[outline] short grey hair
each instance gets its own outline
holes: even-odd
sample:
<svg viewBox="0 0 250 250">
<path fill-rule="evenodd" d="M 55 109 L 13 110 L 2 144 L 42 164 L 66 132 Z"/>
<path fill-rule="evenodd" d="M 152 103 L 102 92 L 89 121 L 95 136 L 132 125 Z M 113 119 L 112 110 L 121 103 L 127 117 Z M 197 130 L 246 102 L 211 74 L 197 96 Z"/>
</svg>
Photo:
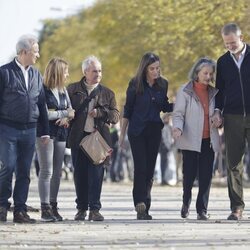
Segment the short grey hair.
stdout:
<svg viewBox="0 0 250 250">
<path fill-rule="evenodd" d="M 31 50 L 33 45 L 36 43 L 38 43 L 38 39 L 33 35 L 28 34 L 21 36 L 18 41 L 16 45 L 16 52 L 18 56 L 23 50 L 27 51 Z"/>
<path fill-rule="evenodd" d="M 95 56 L 91 55 L 92 56 L 88 56 L 85 60 L 82 61 L 82 70 L 83 74 L 92 64 L 100 64 L 101 66 L 101 63 L 99 59 Z"/>
<path fill-rule="evenodd" d="M 242 34 L 241 31 L 240 27 L 235 23 L 229 23 L 225 25 L 224 25 L 222 29 L 221 30 L 221 34 L 224 35 L 230 35 L 228 34 L 233 33 L 237 35 L 238 36 L 240 36 Z"/>
<path fill-rule="evenodd" d="M 193 81 L 197 81 L 198 79 L 198 74 L 201 70 L 203 67 L 208 66 L 212 67 L 214 74 L 216 70 L 216 65 L 215 61 L 206 57 L 204 57 L 199 59 L 198 59 L 194 65 L 192 67 L 190 71 L 188 77 L 189 75 L 189 80 Z M 214 82 L 214 76 L 211 81 Z"/>
</svg>

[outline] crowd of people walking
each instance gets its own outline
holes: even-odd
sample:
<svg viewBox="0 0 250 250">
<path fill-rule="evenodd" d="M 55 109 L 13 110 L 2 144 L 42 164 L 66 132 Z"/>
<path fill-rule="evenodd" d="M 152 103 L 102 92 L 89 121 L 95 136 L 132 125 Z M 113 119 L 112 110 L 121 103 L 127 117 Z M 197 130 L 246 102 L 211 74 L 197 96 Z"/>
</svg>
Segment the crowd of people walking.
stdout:
<svg viewBox="0 0 250 250">
<path fill-rule="evenodd" d="M 209 196 L 212 178 L 216 168 L 227 178 L 230 206 L 229 220 L 241 220 L 245 206 L 243 195 L 243 183 L 244 165 L 241 161 L 245 154 L 245 165 L 249 166 L 250 124 L 250 100 L 247 96 L 250 90 L 249 82 L 250 46 L 244 42 L 240 27 L 234 23 L 228 23 L 221 30 L 222 39 L 227 50 L 216 62 L 208 57 L 202 57 L 195 61 L 189 73 L 188 81 L 179 88 L 174 103 L 170 103 L 168 94 L 169 82 L 161 73 L 161 61 L 159 56 L 152 52 L 146 52 L 138 62 L 138 67 L 135 74 L 128 83 L 122 117 L 118 109 L 114 92 L 102 83 L 102 62 L 95 56 L 87 56 L 82 63 L 82 75 L 76 83 L 65 84 L 69 74 L 69 63 L 58 57 L 51 58 L 47 65 L 43 76 L 34 66 L 40 56 L 38 40 L 34 36 L 24 35 L 17 41 L 16 48 L 17 55 L 11 62 L 0 67 L 0 222 L 7 222 L 11 196 L 14 202 L 13 223 L 36 223 L 28 214 L 27 203 L 30 179 L 30 169 L 35 151 L 41 212 L 41 220 L 47 222 L 63 221 L 63 216 L 58 212 L 58 204 L 62 205 L 63 201 L 58 201 L 58 196 L 66 147 L 70 148 L 71 158 L 66 165 L 71 163 L 76 196 L 76 212 L 74 221 L 103 221 L 101 197 L 103 180 L 109 178 L 113 182 L 118 182 L 124 179 L 124 169 L 128 174 L 128 178 L 133 182 L 132 197 L 137 220 L 153 220 L 150 210 L 152 201 L 151 192 L 155 176 L 157 161 L 161 172 L 160 181 L 161 185 L 174 185 L 182 178 L 183 194 L 180 214 L 183 219 L 189 216 L 192 197 L 192 189 L 196 180 L 198 187 L 196 206 L 197 220 L 208 220 Z M 81 140 L 89 136 L 98 131 L 114 152 L 101 162 L 97 163 L 80 147 Z M 182 177 L 180 179 L 178 166 L 181 161 Z"/>
</svg>

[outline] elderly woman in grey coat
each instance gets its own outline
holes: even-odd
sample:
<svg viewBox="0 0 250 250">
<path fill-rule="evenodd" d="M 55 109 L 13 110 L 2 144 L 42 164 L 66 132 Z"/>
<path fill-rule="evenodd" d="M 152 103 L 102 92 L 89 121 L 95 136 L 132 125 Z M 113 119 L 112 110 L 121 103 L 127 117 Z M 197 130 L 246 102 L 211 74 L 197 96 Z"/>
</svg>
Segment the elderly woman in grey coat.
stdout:
<svg viewBox="0 0 250 250">
<path fill-rule="evenodd" d="M 201 58 L 193 66 L 189 74 L 190 81 L 180 88 L 177 95 L 173 113 L 173 135 L 176 141 L 177 147 L 182 150 L 183 160 L 183 203 L 181 211 L 181 218 L 187 218 L 189 214 L 189 209 L 192 197 L 192 189 L 195 178 L 198 177 L 199 185 L 199 189 L 196 202 L 197 220 L 206 220 L 210 217 L 207 214 L 208 201 L 213 169 L 214 153 L 215 152 L 219 151 L 219 136 L 217 128 L 215 128 L 211 122 L 211 117 L 214 112 L 215 95 L 219 91 L 209 84 L 214 81 L 215 70 L 216 66 L 213 60 L 206 58 Z"/>
</svg>

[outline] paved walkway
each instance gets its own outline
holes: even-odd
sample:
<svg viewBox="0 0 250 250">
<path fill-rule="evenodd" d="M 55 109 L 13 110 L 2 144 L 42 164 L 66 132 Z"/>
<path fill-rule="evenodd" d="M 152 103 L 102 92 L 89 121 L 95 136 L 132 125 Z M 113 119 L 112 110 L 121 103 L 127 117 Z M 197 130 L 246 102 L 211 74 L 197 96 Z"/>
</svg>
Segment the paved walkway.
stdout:
<svg viewBox="0 0 250 250">
<path fill-rule="evenodd" d="M 190 218 L 185 220 L 180 218 L 181 197 L 182 193 L 181 187 L 174 187 L 154 185 L 152 195 L 153 199 L 151 213 L 153 217 L 153 221 L 137 221 L 135 218 L 135 212 L 133 209 L 131 195 L 131 183 L 116 183 L 118 184 L 105 183 L 103 187 L 102 203 L 103 205 L 102 213 L 105 218 L 105 222 L 75 222 L 73 219 L 76 212 L 74 201 L 74 189 L 72 181 L 62 181 L 59 198 L 60 212 L 65 219 L 63 222 L 51 223 L 43 223 L 39 221 L 33 225 L 27 225 L 14 224 L 12 221 L 12 214 L 8 212 L 8 222 L 4 224 L 0 224 L 0 249 L 118 249 L 169 249 L 173 250 L 178 249 L 190 250 L 203 249 L 225 249 L 229 250 L 234 249 L 249 249 L 250 245 L 250 205 L 250 188 L 245 188 L 246 209 L 244 215 L 244 219 L 239 222 L 233 222 L 225 220 L 229 213 L 229 204 L 226 187 L 219 187 L 212 186 L 209 206 L 210 220 L 206 222 L 196 221 L 195 204 L 196 203 L 192 202 Z M 35 207 L 39 207 L 39 202 L 37 190 L 37 180 L 32 180 L 28 204 Z M 33 218 L 40 219 L 40 213 L 29 213 Z M 195 187 L 193 197 L 196 197 L 197 190 Z"/>
</svg>

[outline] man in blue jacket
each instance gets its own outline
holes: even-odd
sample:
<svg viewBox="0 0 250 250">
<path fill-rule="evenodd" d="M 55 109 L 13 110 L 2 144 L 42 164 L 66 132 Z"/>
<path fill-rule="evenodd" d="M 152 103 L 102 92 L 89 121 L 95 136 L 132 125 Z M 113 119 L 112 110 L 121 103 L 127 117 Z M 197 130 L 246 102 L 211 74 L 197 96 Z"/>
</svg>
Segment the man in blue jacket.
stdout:
<svg viewBox="0 0 250 250">
<path fill-rule="evenodd" d="M 225 139 L 226 153 L 228 165 L 228 189 L 230 201 L 231 214 L 226 218 L 229 220 L 237 220 L 241 219 L 244 208 L 242 174 L 243 176 L 243 165 L 240 163 L 245 150 L 246 142 L 250 145 L 250 100 L 249 96 L 250 90 L 250 46 L 244 43 L 241 31 L 238 25 L 234 23 L 229 23 L 224 26 L 221 32 L 225 47 L 228 51 L 218 59 L 217 66 L 216 86 L 219 90 L 219 91 L 216 97 L 216 110 L 212 120 L 216 127 L 222 123 L 221 112 L 223 113 L 224 123 Z"/>
<path fill-rule="evenodd" d="M 43 88 L 43 84 L 41 75 L 38 70 L 32 66 L 36 61 L 39 56 L 39 47 L 37 39 L 30 35 L 23 35 L 16 44 L 17 57 L 11 62 L 0 67 L 0 222 L 5 222 L 7 219 L 7 210 L 9 205 L 8 200 L 12 194 L 12 181 L 14 171 L 15 173 L 15 183 L 13 192 L 14 208 L 14 212 L 13 221 L 17 223 L 33 223 L 36 221 L 28 216 L 26 204 L 28 194 L 30 179 L 30 169 L 34 151 L 36 135 L 36 129 L 38 118 L 43 125 L 44 144 L 46 143 L 49 132 L 48 119 Z"/>
</svg>

